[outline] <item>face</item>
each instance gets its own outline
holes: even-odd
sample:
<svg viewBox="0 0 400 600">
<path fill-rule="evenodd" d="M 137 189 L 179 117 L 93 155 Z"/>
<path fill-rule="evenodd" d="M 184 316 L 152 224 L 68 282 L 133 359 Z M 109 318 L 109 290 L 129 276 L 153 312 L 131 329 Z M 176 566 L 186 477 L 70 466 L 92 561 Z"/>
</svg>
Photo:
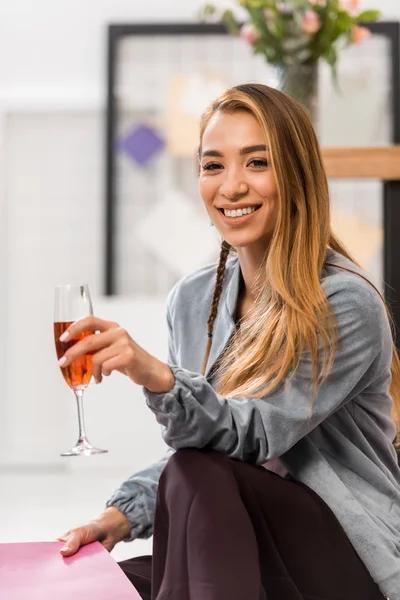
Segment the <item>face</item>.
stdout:
<svg viewBox="0 0 400 600">
<path fill-rule="evenodd" d="M 200 193 L 211 220 L 226 241 L 235 248 L 254 247 L 265 250 L 269 245 L 276 223 L 278 211 L 278 195 L 274 175 L 269 162 L 269 153 L 260 127 L 254 116 L 249 113 L 242 111 L 232 113 L 216 112 L 211 118 L 203 134 L 199 184 Z"/>
</svg>

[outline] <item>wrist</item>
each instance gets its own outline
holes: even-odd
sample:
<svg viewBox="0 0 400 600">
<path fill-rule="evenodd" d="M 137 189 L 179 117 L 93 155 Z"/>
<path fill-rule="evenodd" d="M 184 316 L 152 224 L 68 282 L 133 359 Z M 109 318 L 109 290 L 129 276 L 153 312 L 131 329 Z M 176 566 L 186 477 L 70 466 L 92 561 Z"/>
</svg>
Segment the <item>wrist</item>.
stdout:
<svg viewBox="0 0 400 600">
<path fill-rule="evenodd" d="M 107 532 L 107 534 L 112 536 L 116 543 L 129 537 L 131 533 L 131 526 L 127 518 L 120 510 L 113 506 L 106 509 L 96 520 L 102 529 Z"/>
<path fill-rule="evenodd" d="M 150 392 L 160 394 L 165 394 L 171 391 L 175 384 L 175 377 L 172 371 L 169 366 L 164 363 L 158 362 L 154 370 L 154 375 L 148 385 L 145 386 Z"/>
</svg>

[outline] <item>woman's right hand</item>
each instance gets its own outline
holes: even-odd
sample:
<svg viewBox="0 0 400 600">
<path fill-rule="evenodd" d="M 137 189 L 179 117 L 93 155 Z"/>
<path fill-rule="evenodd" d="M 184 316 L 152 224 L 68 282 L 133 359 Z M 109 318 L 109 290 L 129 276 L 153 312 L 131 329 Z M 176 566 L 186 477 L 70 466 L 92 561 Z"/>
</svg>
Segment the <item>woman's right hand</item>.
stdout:
<svg viewBox="0 0 400 600">
<path fill-rule="evenodd" d="M 57 539 L 66 543 L 60 552 L 63 556 L 71 556 L 77 552 L 81 546 L 98 541 L 110 552 L 117 543 L 129 537 L 131 530 L 128 520 L 124 514 L 114 507 L 109 507 L 97 518 L 91 521 L 85 525 L 73 528 Z"/>
</svg>

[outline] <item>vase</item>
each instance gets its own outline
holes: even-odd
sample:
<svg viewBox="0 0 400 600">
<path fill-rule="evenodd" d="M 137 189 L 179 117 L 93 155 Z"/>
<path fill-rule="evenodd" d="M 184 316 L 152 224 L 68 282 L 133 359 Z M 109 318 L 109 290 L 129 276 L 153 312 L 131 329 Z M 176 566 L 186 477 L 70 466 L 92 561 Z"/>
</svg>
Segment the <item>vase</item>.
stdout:
<svg viewBox="0 0 400 600">
<path fill-rule="evenodd" d="M 284 65 L 276 67 L 277 88 L 281 91 L 286 93 L 302 105 L 308 112 L 314 126 L 316 127 L 318 103 L 318 62 L 293 65 Z"/>
</svg>

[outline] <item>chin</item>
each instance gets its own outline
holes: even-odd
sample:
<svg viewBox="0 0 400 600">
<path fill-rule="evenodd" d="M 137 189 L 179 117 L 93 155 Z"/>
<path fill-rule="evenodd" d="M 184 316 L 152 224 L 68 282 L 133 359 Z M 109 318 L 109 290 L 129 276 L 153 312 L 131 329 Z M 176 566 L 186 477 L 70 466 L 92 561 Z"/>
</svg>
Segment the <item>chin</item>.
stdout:
<svg viewBox="0 0 400 600">
<path fill-rule="evenodd" d="M 267 233 L 238 231 L 236 232 L 229 231 L 225 232 L 220 230 L 221 237 L 234 248 L 237 249 L 247 248 L 252 249 L 258 254 L 267 250 L 271 242 L 273 232 L 269 232 Z"/>
<path fill-rule="evenodd" d="M 242 248 L 255 245 L 259 245 L 261 240 L 258 238 L 254 238 L 247 236 L 238 236 L 230 235 L 224 236 L 222 235 L 223 239 L 230 244 L 233 248 Z"/>
</svg>

